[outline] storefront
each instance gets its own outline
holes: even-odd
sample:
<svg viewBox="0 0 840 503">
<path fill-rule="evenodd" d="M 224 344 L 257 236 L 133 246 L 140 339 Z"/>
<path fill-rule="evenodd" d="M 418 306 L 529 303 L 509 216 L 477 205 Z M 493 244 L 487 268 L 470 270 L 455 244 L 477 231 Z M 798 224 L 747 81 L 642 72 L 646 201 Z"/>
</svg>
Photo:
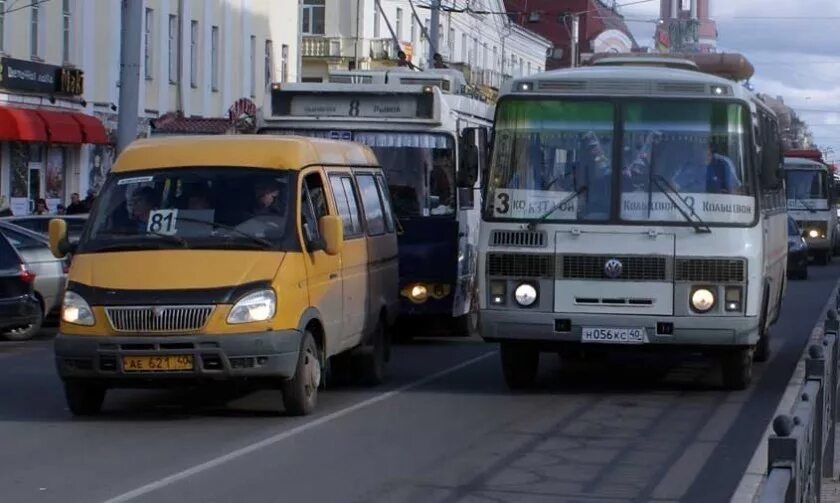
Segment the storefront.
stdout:
<svg viewBox="0 0 840 503">
<path fill-rule="evenodd" d="M 89 161 L 91 145 L 108 145 L 109 139 L 100 119 L 85 113 L 86 103 L 81 99 L 84 89 L 84 79 L 81 70 L 10 58 L 0 58 L 0 195 L 15 215 L 33 213 L 37 199 L 45 199 L 49 213 L 55 213 L 61 205 L 66 205 L 72 192 L 78 192 L 82 186 L 81 181 L 82 166 Z"/>
</svg>

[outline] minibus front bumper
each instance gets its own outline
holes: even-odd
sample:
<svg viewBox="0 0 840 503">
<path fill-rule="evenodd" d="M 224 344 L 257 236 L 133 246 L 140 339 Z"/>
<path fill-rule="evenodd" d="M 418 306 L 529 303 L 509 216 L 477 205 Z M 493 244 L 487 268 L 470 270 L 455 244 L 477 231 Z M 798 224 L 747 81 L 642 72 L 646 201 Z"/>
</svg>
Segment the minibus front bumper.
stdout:
<svg viewBox="0 0 840 503">
<path fill-rule="evenodd" d="M 270 378 L 290 378 L 295 374 L 302 336 L 297 329 L 265 332 L 217 335 L 161 336 L 85 336 L 58 334 L 54 343 L 56 365 L 61 379 L 93 379 L 110 382 L 117 387 L 123 385 L 130 387 L 133 382 L 181 381 L 219 381 Z M 145 369 L 150 365 L 165 367 L 154 370 Z M 171 370 L 169 362 L 173 362 L 179 369 Z M 143 368 L 131 370 L 139 361 Z"/>
<path fill-rule="evenodd" d="M 612 346 L 669 348 L 690 347 L 706 348 L 730 346 L 746 346 L 756 344 L 760 335 L 758 317 L 735 316 L 639 316 L 583 314 L 483 309 L 480 313 L 481 336 L 486 340 L 493 342 L 510 341 L 533 342 L 549 346 L 555 343 L 559 346 L 582 344 L 594 347 Z M 582 343 L 583 328 L 644 329 L 647 341 L 643 343 L 623 344 Z"/>
</svg>

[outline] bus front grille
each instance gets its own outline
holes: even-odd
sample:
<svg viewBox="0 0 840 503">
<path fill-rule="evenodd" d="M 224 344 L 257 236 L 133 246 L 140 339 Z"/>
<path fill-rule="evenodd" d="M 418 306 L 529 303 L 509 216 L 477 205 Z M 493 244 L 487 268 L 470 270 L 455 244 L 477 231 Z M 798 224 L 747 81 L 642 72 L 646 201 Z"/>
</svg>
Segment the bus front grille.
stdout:
<svg viewBox="0 0 840 503">
<path fill-rule="evenodd" d="M 711 259 L 689 258 L 676 259 L 675 276 L 675 281 L 694 282 L 727 283 L 730 282 L 744 282 L 746 279 L 746 265 L 744 259 Z"/>
<path fill-rule="evenodd" d="M 634 281 L 666 281 L 668 278 L 666 257 L 656 256 L 624 256 L 602 255 L 565 255 L 560 257 L 562 274 L 563 279 L 617 280 Z M 621 263 L 620 274 L 616 277 L 608 277 L 605 271 L 607 262 L 611 260 L 617 260 Z"/>
<path fill-rule="evenodd" d="M 505 230 L 494 230 L 491 235 L 491 246 L 498 246 L 520 247 L 539 248 L 544 248 L 546 245 L 546 236 L 545 232 L 535 231 Z"/>
<path fill-rule="evenodd" d="M 142 306 L 106 307 L 105 310 L 109 321 L 114 330 L 118 332 L 139 333 L 186 333 L 195 332 L 204 327 L 213 310 L 213 306 L 197 305 L 199 306 Z"/>
<path fill-rule="evenodd" d="M 554 255 L 548 254 L 508 254 L 492 253 L 487 255 L 487 274 L 492 277 L 538 278 L 554 278 Z"/>
</svg>

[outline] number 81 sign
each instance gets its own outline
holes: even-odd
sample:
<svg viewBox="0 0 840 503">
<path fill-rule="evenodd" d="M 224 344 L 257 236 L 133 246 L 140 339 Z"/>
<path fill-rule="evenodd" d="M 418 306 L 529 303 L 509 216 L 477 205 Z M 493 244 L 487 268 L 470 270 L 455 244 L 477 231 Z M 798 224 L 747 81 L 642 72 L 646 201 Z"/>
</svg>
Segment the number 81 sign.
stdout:
<svg viewBox="0 0 840 503">
<path fill-rule="evenodd" d="M 163 209 L 150 212 L 147 227 L 147 232 L 154 234 L 169 235 L 175 235 L 177 232 L 177 219 L 178 209 Z"/>
</svg>

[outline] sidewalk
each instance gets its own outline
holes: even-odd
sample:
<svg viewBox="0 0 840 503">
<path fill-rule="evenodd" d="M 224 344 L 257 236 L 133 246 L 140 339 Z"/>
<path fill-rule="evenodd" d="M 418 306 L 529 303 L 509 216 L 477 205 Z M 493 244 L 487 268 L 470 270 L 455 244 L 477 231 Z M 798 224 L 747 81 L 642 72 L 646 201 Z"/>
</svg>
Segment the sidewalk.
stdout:
<svg viewBox="0 0 840 503">
<path fill-rule="evenodd" d="M 823 478 L 822 480 L 821 503 L 840 503 L 840 435 L 835 435 L 835 449 L 834 466 L 835 470 L 834 475 L 831 479 Z"/>
</svg>

